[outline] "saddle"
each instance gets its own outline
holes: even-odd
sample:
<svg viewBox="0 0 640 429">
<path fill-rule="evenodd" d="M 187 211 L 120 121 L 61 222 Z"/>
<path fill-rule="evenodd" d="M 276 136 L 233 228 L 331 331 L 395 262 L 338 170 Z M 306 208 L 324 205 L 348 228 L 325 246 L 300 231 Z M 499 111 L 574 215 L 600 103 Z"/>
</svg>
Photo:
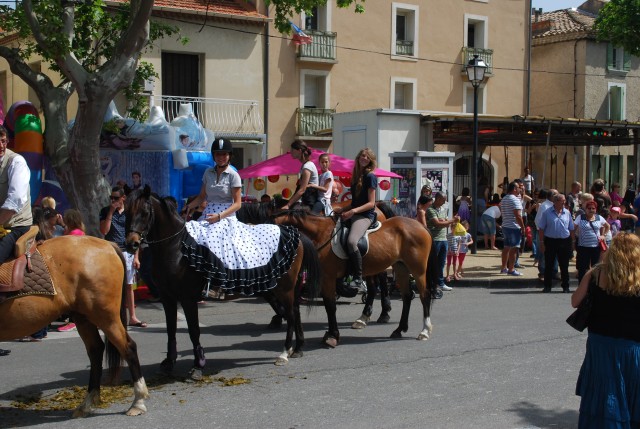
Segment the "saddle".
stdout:
<svg viewBox="0 0 640 429">
<path fill-rule="evenodd" d="M 333 231 L 331 244 L 333 252 L 341 259 L 348 260 L 347 241 L 350 229 L 350 222 L 344 222 L 339 219 Z M 369 234 L 379 230 L 381 226 L 381 222 L 377 221 L 377 214 L 372 223 L 363 236 L 358 242 L 358 249 L 363 257 L 368 253 L 369 245 Z"/>
<path fill-rule="evenodd" d="M 33 272 L 31 257 L 36 251 L 36 242 L 35 238 L 39 231 L 38 226 L 31 226 L 29 230 L 18 239 L 15 245 L 14 258 L 6 261 L 0 265 L 0 293 L 6 293 L 20 291 L 24 286 L 24 276 L 25 272 Z"/>
</svg>

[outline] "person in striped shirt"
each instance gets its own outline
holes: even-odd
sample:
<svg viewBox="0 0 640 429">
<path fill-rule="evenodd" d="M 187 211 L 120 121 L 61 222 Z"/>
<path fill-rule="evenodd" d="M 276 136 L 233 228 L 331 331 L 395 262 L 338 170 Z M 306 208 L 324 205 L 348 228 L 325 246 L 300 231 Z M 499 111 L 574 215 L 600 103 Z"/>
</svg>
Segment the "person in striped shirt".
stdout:
<svg viewBox="0 0 640 429">
<path fill-rule="evenodd" d="M 502 215 L 502 227 L 504 239 L 504 247 L 502 253 L 502 263 L 500 272 L 515 276 L 522 276 L 521 272 L 517 271 L 514 267 L 519 250 L 523 232 L 525 231 L 525 227 L 522 215 L 523 206 L 521 200 L 518 196 L 520 191 L 518 183 L 514 181 L 509 184 L 507 188 L 507 193 L 500 203 L 500 208 Z"/>
</svg>

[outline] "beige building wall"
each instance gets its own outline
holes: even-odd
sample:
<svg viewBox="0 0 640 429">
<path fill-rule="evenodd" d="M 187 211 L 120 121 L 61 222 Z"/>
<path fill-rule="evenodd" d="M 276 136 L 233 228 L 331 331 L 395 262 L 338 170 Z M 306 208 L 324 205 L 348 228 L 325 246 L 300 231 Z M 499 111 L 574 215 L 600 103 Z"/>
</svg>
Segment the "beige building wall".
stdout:
<svg viewBox="0 0 640 429">
<path fill-rule="evenodd" d="M 508 115 L 523 114 L 524 100 L 528 16 L 525 2 L 510 2 L 454 0 L 442 1 L 432 0 L 395 2 L 378 0 L 365 3 L 366 13 L 354 14 L 353 9 L 337 9 L 334 2 L 329 1 L 330 30 L 337 33 L 337 63 L 297 62 L 296 55 L 297 49 L 289 37 L 271 37 L 270 48 L 269 90 L 270 108 L 268 130 L 269 156 L 275 156 L 287 151 L 290 143 L 296 136 L 296 109 L 301 105 L 301 76 L 305 73 L 317 73 L 328 77 L 326 107 L 345 112 L 379 108 L 393 108 L 392 79 L 398 79 L 415 82 L 415 110 L 459 113 L 465 111 L 466 99 L 465 95 L 471 88 L 463 71 L 461 49 L 465 44 L 465 19 L 483 19 L 487 28 L 485 36 L 486 47 L 493 49 L 493 74 L 487 81 L 483 106 L 486 113 Z M 417 15 L 417 58 L 396 57 L 392 55 L 392 11 L 394 5 L 415 10 Z M 312 145 L 323 148 L 330 147 L 330 139 L 309 139 Z M 294 17 L 292 22 L 302 27 L 301 17 Z"/>
</svg>

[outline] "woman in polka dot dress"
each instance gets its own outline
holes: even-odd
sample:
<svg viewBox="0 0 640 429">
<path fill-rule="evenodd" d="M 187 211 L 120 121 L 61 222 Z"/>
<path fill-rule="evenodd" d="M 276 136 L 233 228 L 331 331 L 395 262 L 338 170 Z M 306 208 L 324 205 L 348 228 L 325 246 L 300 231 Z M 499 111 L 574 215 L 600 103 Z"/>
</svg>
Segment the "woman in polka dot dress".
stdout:
<svg viewBox="0 0 640 429">
<path fill-rule="evenodd" d="M 299 232 L 293 227 L 262 224 L 254 226 L 242 223 L 236 217 L 235 212 L 241 208 L 241 179 L 237 172 L 229 165 L 232 152 L 232 146 L 229 140 L 219 138 L 214 141 L 211 149 L 216 165 L 206 170 L 203 177 L 203 184 L 199 195 L 185 207 L 187 216 L 206 199 L 207 205 L 199 220 L 186 222 L 186 228 L 189 234 L 183 241 L 183 253 L 189 260 L 192 266 L 212 281 L 212 286 L 222 287 L 229 294 L 236 292 L 247 295 L 270 289 L 276 286 L 277 281 L 290 267 L 298 246 Z"/>
</svg>

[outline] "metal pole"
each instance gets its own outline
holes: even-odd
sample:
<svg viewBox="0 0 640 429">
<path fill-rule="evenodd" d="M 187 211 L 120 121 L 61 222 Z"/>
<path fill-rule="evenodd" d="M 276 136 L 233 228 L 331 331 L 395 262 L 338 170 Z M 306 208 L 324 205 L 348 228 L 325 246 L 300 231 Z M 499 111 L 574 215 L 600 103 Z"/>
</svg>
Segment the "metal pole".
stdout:
<svg viewBox="0 0 640 429">
<path fill-rule="evenodd" d="M 473 84 L 474 92 L 474 100 L 473 141 L 472 164 L 472 210 L 471 235 L 473 239 L 473 243 L 471 247 L 471 254 L 477 254 L 477 242 L 478 238 L 477 233 L 477 222 L 480 217 L 478 211 L 478 150 L 478 98 L 477 89 L 479 82 Z"/>
</svg>

